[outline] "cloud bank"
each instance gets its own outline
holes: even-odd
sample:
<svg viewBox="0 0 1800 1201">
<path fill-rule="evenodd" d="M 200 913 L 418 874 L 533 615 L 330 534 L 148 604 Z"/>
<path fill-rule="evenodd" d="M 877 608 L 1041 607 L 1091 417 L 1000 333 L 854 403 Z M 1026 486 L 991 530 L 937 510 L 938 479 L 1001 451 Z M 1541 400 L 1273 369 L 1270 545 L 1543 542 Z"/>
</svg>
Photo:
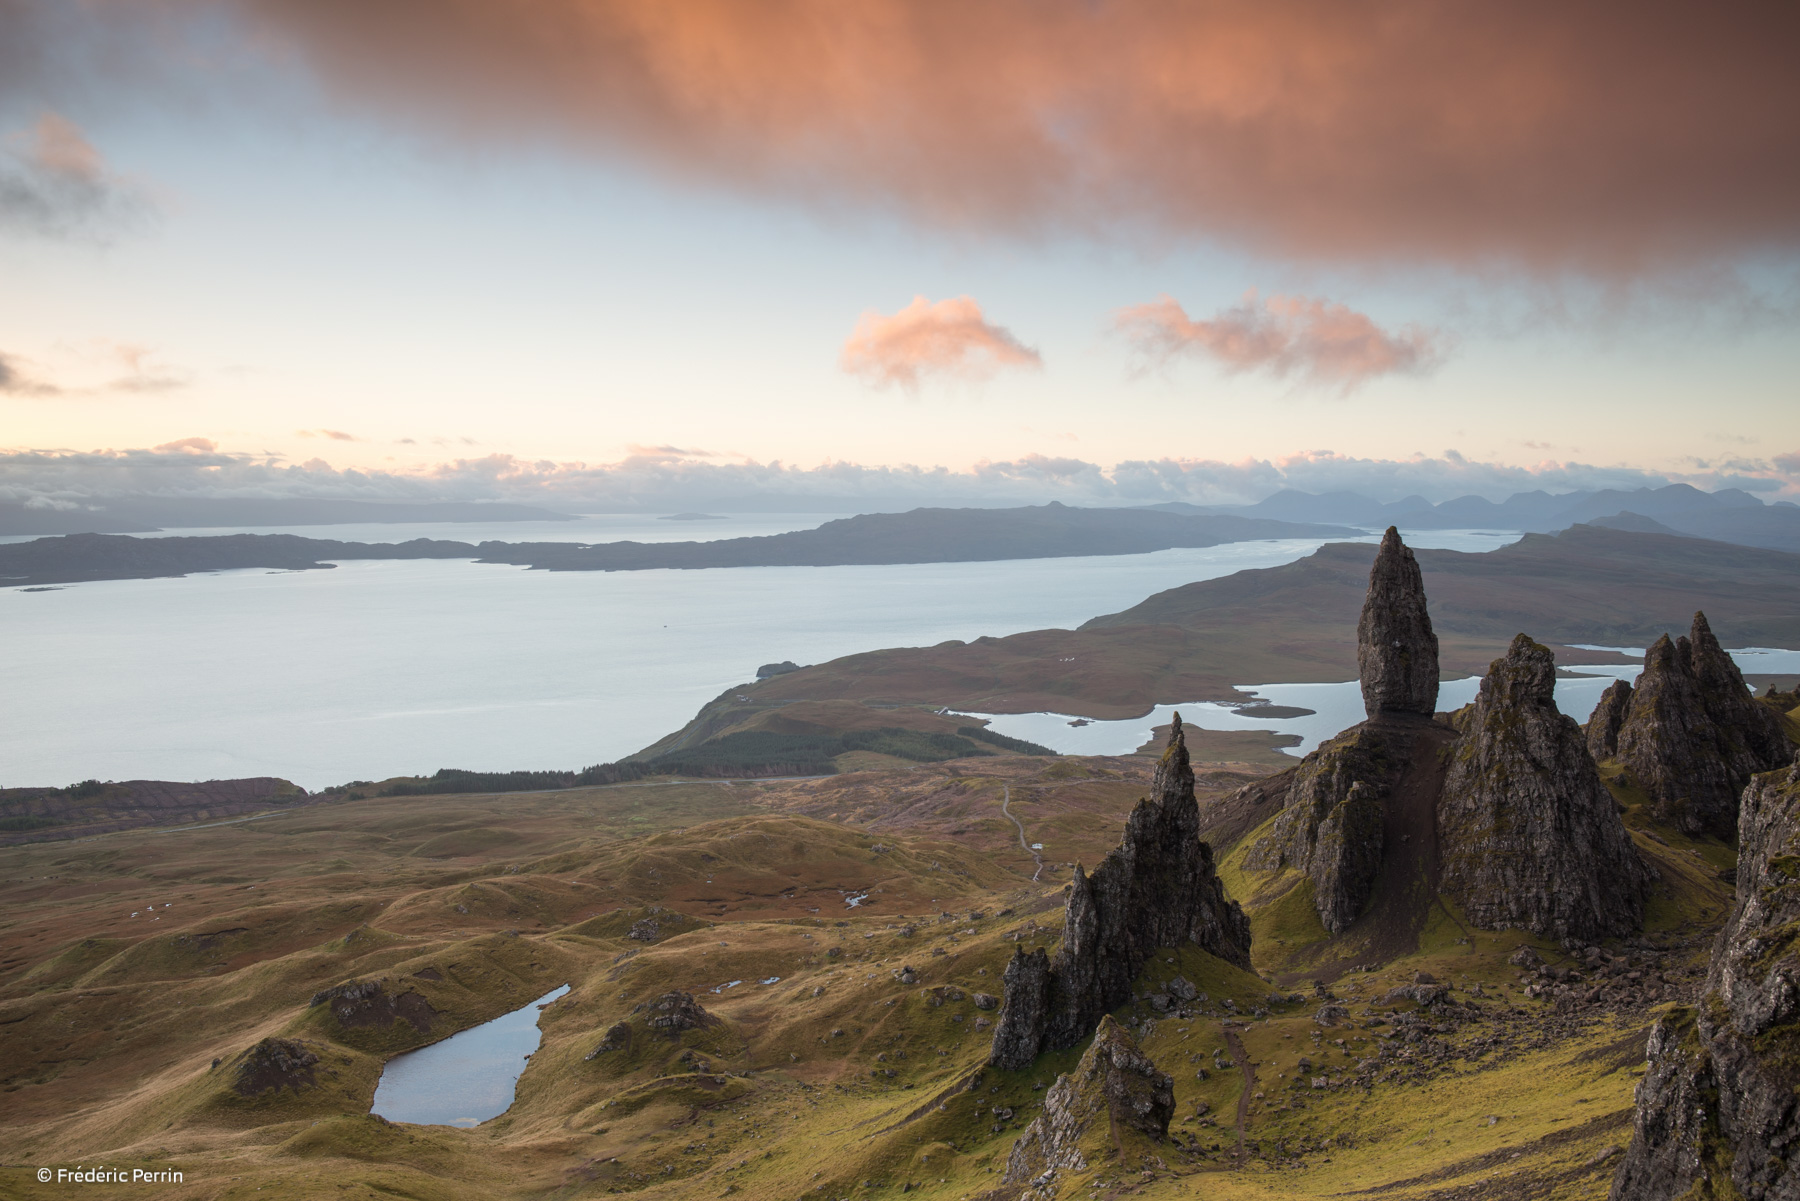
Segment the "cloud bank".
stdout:
<svg viewBox="0 0 1800 1201">
<path fill-rule="evenodd" d="M 1540 7 L 1465 0 L 1394 0 L 1375 9 L 1327 0 L 979 0 L 957 5 L 918 0 L 539 0 L 534 3 L 414 0 L 146 0 L 132 16 L 111 5 L 46 17 L 47 0 L 0 3 L 0 43 L 20 65 L 69 62 L 72 37 L 110 46 L 126 21 L 150 21 L 157 36 L 136 39 L 137 62 L 160 53 L 171 80 L 207 69 L 238 87 L 271 55 L 310 73 L 333 102 L 449 140 L 565 147 L 648 164 L 673 176 L 821 205 L 869 204 L 943 226 L 1012 234 L 1053 229 L 1118 230 L 1221 240 L 1285 257 L 1619 274 L 1796 249 L 1800 237 L 1800 80 L 1790 52 L 1800 40 L 1800 6 L 1761 3 L 1697 12 L 1673 0 Z M 240 48 L 220 50 L 221 29 L 236 27 Z"/>
<path fill-rule="evenodd" d="M 1233 462 L 1199 459 L 1132 460 L 1107 467 L 1077 459 L 1030 455 L 955 471 L 942 467 L 874 467 L 838 462 L 808 468 L 750 461 L 724 462 L 656 452 L 601 464 L 524 460 L 505 454 L 454 460 L 406 472 L 334 467 L 318 458 L 297 464 L 274 456 L 225 452 L 209 440 L 195 436 L 150 449 L 78 451 L 18 450 L 0 453 L 0 502 L 64 508 L 97 505 L 109 497 L 296 497 L 389 500 L 511 501 L 581 512 L 673 511 L 712 506 L 771 511 L 842 512 L 938 505 L 1038 504 L 1054 499 L 1073 505 L 1147 504 L 1173 500 L 1201 504 L 1251 503 L 1286 487 L 1314 493 L 1352 491 L 1386 502 L 1417 494 L 1435 502 L 1475 493 L 1496 501 L 1518 491 L 1654 487 L 1681 481 L 1703 488 L 1738 487 L 1772 498 L 1800 499 L 1800 449 L 1763 459 L 1695 460 L 1685 472 L 1657 473 L 1630 467 L 1547 461 L 1530 467 L 1472 461 L 1454 452 L 1396 460 L 1359 458 L 1323 451 Z"/>
<path fill-rule="evenodd" d="M 1002 367 L 1042 368 L 1041 354 L 1020 342 L 1011 332 L 986 320 L 978 303 L 966 295 L 932 303 L 920 295 L 892 317 L 873 311 L 864 312 L 841 350 L 841 368 L 879 387 L 895 384 L 914 391 L 926 375 L 973 381 L 987 379 Z"/>
<path fill-rule="evenodd" d="M 1203 321 L 1190 319 L 1180 304 L 1166 295 L 1151 303 L 1123 308 L 1114 315 L 1115 328 L 1146 358 L 1165 364 L 1186 354 L 1208 358 L 1230 373 L 1261 371 L 1279 378 L 1297 375 L 1306 382 L 1349 390 L 1381 375 L 1424 375 L 1440 362 L 1443 335 L 1415 326 L 1390 334 L 1367 316 L 1340 304 L 1310 297 L 1273 295 L 1260 302 L 1253 290 L 1237 305 Z"/>
</svg>

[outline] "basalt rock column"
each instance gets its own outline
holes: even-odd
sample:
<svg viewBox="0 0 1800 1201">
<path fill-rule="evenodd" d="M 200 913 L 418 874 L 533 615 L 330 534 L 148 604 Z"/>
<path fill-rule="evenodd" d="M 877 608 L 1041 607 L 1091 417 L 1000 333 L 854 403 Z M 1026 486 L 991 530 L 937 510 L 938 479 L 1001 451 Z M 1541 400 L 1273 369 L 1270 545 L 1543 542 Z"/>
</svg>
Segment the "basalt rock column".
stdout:
<svg viewBox="0 0 1800 1201">
<path fill-rule="evenodd" d="M 1555 664 L 1551 651 L 1520 633 L 1504 656 L 1490 666 L 1448 769 L 1437 813 L 1443 890 L 1461 904 L 1473 924 L 1487 929 L 1524 928 L 1542 936 L 1592 940 L 1627 934 L 1640 928 L 1651 876 L 1623 827 L 1613 798 L 1600 779 L 1580 727 L 1555 707 Z"/>
<path fill-rule="evenodd" d="M 1752 775 L 1792 763 L 1793 752 L 1775 712 L 1755 701 L 1734 664 L 1713 635 L 1703 613 L 1696 613 L 1689 636 L 1671 641 L 1666 634 L 1652 645 L 1617 739 L 1616 754 L 1634 782 L 1648 792 L 1656 818 L 1692 835 L 1709 833 L 1728 840 L 1735 832 L 1739 797 Z"/>
<path fill-rule="evenodd" d="M 1430 717 L 1435 711 L 1438 688 L 1438 643 L 1429 618 L 1421 572 L 1413 552 L 1407 548 L 1394 527 L 1388 527 L 1371 569 L 1369 586 L 1358 627 L 1358 670 L 1366 712 L 1371 720 L 1385 714 L 1413 714 Z"/>
<path fill-rule="evenodd" d="M 1005 994 L 989 1060 L 1003 1069 L 1027 1067 L 1041 1051 L 1070 1047 L 1088 1035 L 1102 1016 L 1130 997 L 1132 982 L 1157 949 L 1191 943 L 1247 971 L 1251 930 L 1239 904 L 1226 899 L 1208 844 L 1201 841 L 1193 775 L 1178 715 L 1168 745 L 1155 773 L 1151 796 L 1139 801 L 1127 821 L 1122 841 L 1088 877 L 1078 866 L 1067 897 L 1062 941 L 1054 959 L 1020 948 L 1004 972 Z"/>
<path fill-rule="evenodd" d="M 1670 1201 L 1678 1197 L 1800 1198 L 1800 1110 L 1795 1104 L 1794 1047 L 1800 1046 L 1800 945 L 1793 936 L 1800 914 L 1800 770 L 1792 768 L 1756 776 L 1741 797 L 1737 895 L 1734 910 L 1713 949 L 1704 996 L 1694 1008 L 1676 1008 L 1659 1020 L 1648 1043 L 1649 1068 L 1638 1088 L 1633 1138 L 1611 1192 L 1612 1201 Z M 1704 1177 L 1703 1191 L 1689 1192 Z"/>
</svg>

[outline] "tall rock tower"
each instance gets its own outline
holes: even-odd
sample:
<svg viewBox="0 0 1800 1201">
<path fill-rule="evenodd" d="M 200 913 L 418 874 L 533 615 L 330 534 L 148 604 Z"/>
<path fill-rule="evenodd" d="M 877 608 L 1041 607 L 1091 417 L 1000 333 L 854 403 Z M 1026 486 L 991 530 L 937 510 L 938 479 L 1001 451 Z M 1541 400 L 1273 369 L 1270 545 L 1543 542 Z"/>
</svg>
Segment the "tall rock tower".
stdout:
<svg viewBox="0 0 1800 1201">
<path fill-rule="evenodd" d="M 1485 929 L 1524 928 L 1542 936 L 1591 940 L 1624 935 L 1640 927 L 1651 880 L 1590 757 L 1581 727 L 1557 709 L 1554 699 L 1555 663 L 1550 650 L 1520 633 L 1503 658 L 1493 661 L 1455 748 L 1437 810 L 1443 890 L 1462 905 L 1472 924 Z"/>
<path fill-rule="evenodd" d="M 1672 640 L 1666 634 L 1648 649 L 1643 670 L 1610 747 L 1635 780 L 1650 796 L 1654 816 L 1692 836 L 1709 833 L 1725 839 L 1735 836 L 1740 795 L 1753 774 L 1785 766 L 1793 760 L 1793 750 L 1774 711 L 1754 700 L 1736 666 L 1714 636 L 1703 613 L 1696 613 L 1689 636 Z"/>
<path fill-rule="evenodd" d="M 1053 961 L 1040 949 L 1028 954 L 1020 947 L 1004 972 L 1005 995 L 990 1054 L 990 1063 L 1007 1070 L 1028 1066 L 1041 1051 L 1064 1049 L 1087 1037 L 1104 1015 L 1130 997 L 1132 981 L 1159 948 L 1193 944 L 1241 968 L 1249 969 L 1250 928 L 1239 904 L 1226 898 L 1208 844 L 1199 840 L 1199 815 L 1193 776 L 1180 719 L 1177 714 L 1168 746 L 1156 770 L 1151 796 L 1139 801 L 1127 821 L 1122 841 L 1088 877 L 1077 867 L 1066 902 L 1063 940 Z"/>
<path fill-rule="evenodd" d="M 1435 711 L 1438 688 L 1438 642 L 1428 615 L 1421 571 L 1412 551 L 1403 543 L 1395 527 L 1387 528 L 1371 570 L 1369 586 L 1358 627 L 1358 668 L 1365 710 L 1371 720 L 1386 714 L 1412 714 L 1430 717 Z"/>
</svg>

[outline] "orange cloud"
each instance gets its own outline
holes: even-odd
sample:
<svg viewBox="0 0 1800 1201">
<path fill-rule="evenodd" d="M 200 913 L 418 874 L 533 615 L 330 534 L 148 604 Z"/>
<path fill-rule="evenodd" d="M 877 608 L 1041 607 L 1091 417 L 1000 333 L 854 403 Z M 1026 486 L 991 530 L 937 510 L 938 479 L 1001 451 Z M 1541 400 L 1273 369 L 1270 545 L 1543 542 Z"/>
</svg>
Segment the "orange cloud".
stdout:
<svg viewBox="0 0 1800 1201">
<path fill-rule="evenodd" d="M 871 310 L 864 313 L 841 350 L 841 367 L 877 386 L 896 384 L 915 390 L 925 375 L 934 374 L 970 380 L 988 379 L 1000 367 L 1042 368 L 1041 354 L 1020 342 L 1009 330 L 987 322 L 977 302 L 965 295 L 932 303 L 921 295 L 892 317 Z"/>
<path fill-rule="evenodd" d="M 1165 362 L 1189 353 L 1209 358 L 1231 373 L 1261 371 L 1279 377 L 1297 375 L 1307 382 L 1351 389 L 1382 375 L 1424 373 L 1441 359 L 1441 336 L 1415 326 L 1396 333 L 1385 331 L 1369 317 L 1343 305 L 1304 296 L 1273 295 L 1260 302 L 1253 290 L 1237 305 L 1208 320 L 1191 320 L 1180 304 L 1166 295 L 1151 303 L 1119 309 L 1114 325 L 1144 356 Z"/>
<path fill-rule="evenodd" d="M 35 233 L 61 237 L 133 217 L 144 208 L 144 200 L 131 185 L 109 174 L 100 154 L 74 123 L 55 113 L 46 111 L 30 129 L 7 137 L 9 163 L 0 158 L 0 229 L 14 227 Z M 4 12 L 0 12 L 0 42 L 9 35 Z"/>
<path fill-rule="evenodd" d="M 152 448 L 155 452 L 165 454 L 210 454 L 218 450 L 218 445 L 215 441 L 202 437 L 190 437 L 158 445 Z"/>
<path fill-rule="evenodd" d="M 1790 50 L 1800 39 L 1800 6 L 1760 5 L 1698 17 L 1690 4 L 1521 6 L 1465 0 L 1391 0 L 1375 9 L 1328 0 L 988 0 L 954 5 L 925 0 L 491 0 L 229 0 L 257 44 L 295 52 L 337 98 L 463 138 L 532 141 L 548 137 L 605 155 L 626 154 L 677 174 L 821 203 L 868 202 L 943 224 L 1010 233 L 1123 225 L 1250 245 L 1264 252 L 1331 260 L 1404 260 L 1615 272 L 1800 245 L 1800 80 Z M 170 0 L 210 16 L 219 4 Z"/>
</svg>

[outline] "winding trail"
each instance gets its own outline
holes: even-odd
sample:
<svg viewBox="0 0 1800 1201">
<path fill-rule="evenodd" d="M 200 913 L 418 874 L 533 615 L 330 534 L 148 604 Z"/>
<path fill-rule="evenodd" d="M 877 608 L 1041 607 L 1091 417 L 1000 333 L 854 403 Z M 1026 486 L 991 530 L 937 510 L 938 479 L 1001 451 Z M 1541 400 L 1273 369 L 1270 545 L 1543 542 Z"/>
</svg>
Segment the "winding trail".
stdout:
<svg viewBox="0 0 1800 1201">
<path fill-rule="evenodd" d="M 1025 829 L 1019 819 L 1010 813 L 1010 785 L 1003 785 L 1003 797 L 1002 812 L 1016 827 L 1021 848 L 1032 857 L 1036 866 L 1032 880 L 1037 882 L 1045 865 L 1042 856 L 1029 844 Z"/>
<path fill-rule="evenodd" d="M 1237 1035 L 1229 1029 L 1222 1029 L 1223 1037 L 1236 1065 L 1243 1073 L 1243 1085 L 1238 1104 L 1236 1127 L 1238 1141 L 1236 1154 L 1239 1168 L 1242 1167 L 1245 1157 L 1245 1134 L 1248 1121 L 1250 1105 L 1256 1082 L 1254 1067 Z"/>
</svg>

